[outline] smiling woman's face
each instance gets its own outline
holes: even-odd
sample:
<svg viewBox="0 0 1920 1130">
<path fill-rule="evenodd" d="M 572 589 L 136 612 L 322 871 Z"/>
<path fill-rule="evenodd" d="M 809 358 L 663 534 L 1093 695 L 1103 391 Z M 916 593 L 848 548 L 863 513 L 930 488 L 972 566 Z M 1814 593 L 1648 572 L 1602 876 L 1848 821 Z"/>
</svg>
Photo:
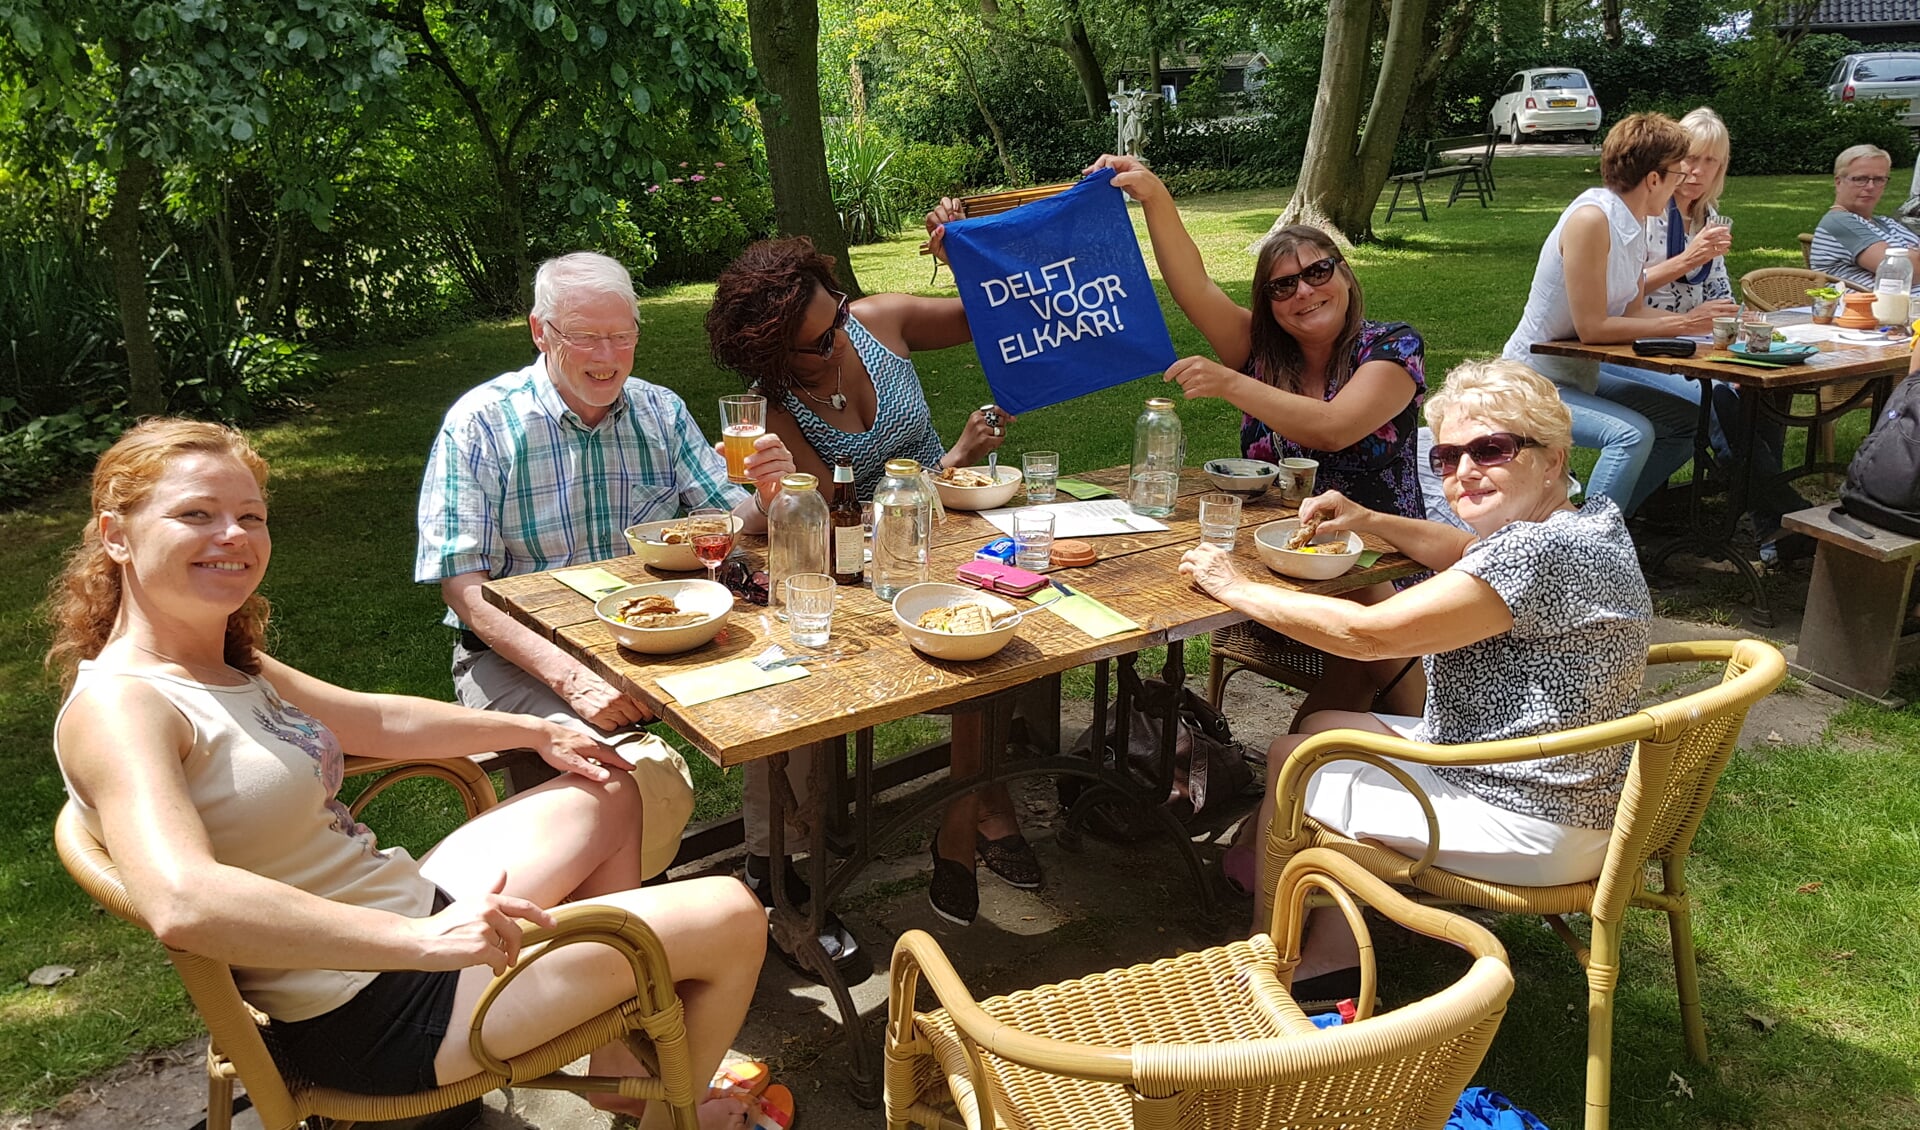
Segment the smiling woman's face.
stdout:
<svg viewBox="0 0 1920 1130">
<path fill-rule="evenodd" d="M 1279 326 L 1297 340 L 1305 342 L 1337 341 L 1345 327 L 1352 290 L 1344 271 L 1336 265 L 1332 275 L 1317 287 L 1303 277 L 1296 278 L 1293 293 L 1284 297 L 1268 299 L 1271 311 Z M 1338 255 L 1335 251 L 1318 248 L 1309 243 L 1303 243 L 1292 250 L 1279 254 L 1274 261 L 1268 281 L 1299 275 L 1319 260 Z"/>
</svg>

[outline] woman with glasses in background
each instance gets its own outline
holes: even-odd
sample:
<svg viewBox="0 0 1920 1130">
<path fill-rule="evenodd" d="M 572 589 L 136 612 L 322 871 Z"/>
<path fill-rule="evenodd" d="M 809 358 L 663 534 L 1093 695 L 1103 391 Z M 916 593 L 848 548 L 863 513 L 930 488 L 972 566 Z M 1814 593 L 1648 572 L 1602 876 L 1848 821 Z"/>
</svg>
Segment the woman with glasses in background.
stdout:
<svg viewBox="0 0 1920 1130">
<path fill-rule="evenodd" d="M 1920 238 L 1896 219 L 1873 215 L 1890 179 L 1891 157 L 1886 151 L 1868 143 L 1847 148 L 1836 157 L 1834 168 L 1835 203 L 1816 228 L 1809 255 L 1809 266 L 1863 289 L 1873 289 L 1878 267 L 1891 247 L 1920 248 Z"/>
</svg>

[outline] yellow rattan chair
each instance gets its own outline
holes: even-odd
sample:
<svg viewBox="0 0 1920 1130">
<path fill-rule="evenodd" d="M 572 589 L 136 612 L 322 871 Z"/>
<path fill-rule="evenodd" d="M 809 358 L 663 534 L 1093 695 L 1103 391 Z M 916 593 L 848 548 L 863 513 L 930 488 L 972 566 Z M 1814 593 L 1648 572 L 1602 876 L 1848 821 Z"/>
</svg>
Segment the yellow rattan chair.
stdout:
<svg viewBox="0 0 1920 1130">
<path fill-rule="evenodd" d="M 520 964 L 488 986 L 470 1021 L 470 1048 L 484 1071 L 467 1079 L 411 1095 L 373 1096 L 291 1083 L 282 1076 L 263 1039 L 264 1018 L 243 1001 L 227 963 L 169 948 L 168 954 L 209 1031 L 207 1130 L 230 1130 L 233 1112 L 233 1081 L 239 1078 L 266 1130 L 287 1130 L 316 1115 L 328 1119 L 331 1130 L 344 1130 L 357 1122 L 411 1118 L 458 1105 L 505 1086 L 616 1094 L 670 1104 L 678 1130 L 696 1130 L 695 1091 L 683 1016 L 660 941 L 642 921 L 613 907 L 557 907 L 554 930 L 529 928 Z M 499 992 L 519 973 L 559 946 L 585 942 L 607 945 L 623 953 L 634 971 L 637 996 L 533 1049 L 503 1061 L 486 1051 L 480 1026 Z M 67 870 L 88 894 L 117 916 L 145 928 L 103 844 L 87 830 L 71 802 L 61 811 L 54 830 L 58 853 Z M 470 818 L 496 802 L 486 774 L 465 760 L 398 763 L 348 758 L 348 774 L 384 771 L 351 806 L 356 815 L 375 795 L 401 780 L 432 776 L 455 786 Z M 598 1047 L 617 1040 L 625 1040 L 652 1072 L 652 1079 L 569 1075 L 560 1069 Z"/>
<path fill-rule="evenodd" d="M 1650 648 L 1648 664 L 1716 662 L 1724 664 L 1723 680 L 1716 686 L 1647 708 L 1618 721 L 1530 738 L 1457 746 L 1422 745 L 1390 736 L 1346 730 L 1314 735 L 1276 768 L 1278 806 L 1267 844 L 1267 874 L 1279 875 L 1296 853 L 1319 848 L 1334 850 L 1390 882 L 1414 888 L 1431 901 L 1543 916 L 1585 968 L 1589 986 L 1589 1032 L 1586 1107 L 1586 1130 L 1606 1130 L 1609 1116 L 1613 998 L 1619 975 L 1623 918 L 1630 904 L 1668 914 L 1685 1046 L 1692 1060 L 1706 1062 L 1707 1049 L 1694 954 L 1684 862 L 1719 777 L 1731 756 L 1749 708 L 1781 683 L 1787 671 L 1780 651 L 1761 640 L 1667 643 Z M 1336 760 L 1362 760 L 1388 769 L 1384 757 L 1439 766 L 1510 763 L 1598 749 L 1636 742 L 1601 874 L 1593 881 L 1546 887 L 1504 885 L 1457 875 L 1432 866 L 1438 838 L 1428 804 L 1429 850 L 1418 860 L 1331 831 L 1304 813 L 1305 782 L 1317 768 Z M 1562 916 L 1586 912 L 1592 921 L 1591 941 L 1582 944 Z M 1648 887 L 1647 866 L 1656 861 L 1663 871 L 1660 890 Z M 1263 914 L 1273 896 L 1262 891 Z"/>
<path fill-rule="evenodd" d="M 1836 287 L 1844 291 L 1862 289 L 1820 271 L 1797 268 L 1766 268 L 1747 272 L 1739 281 L 1739 293 L 1747 308 L 1764 312 L 1806 306 L 1809 301 L 1806 290 L 1823 287 Z"/>
<path fill-rule="evenodd" d="M 1294 856 L 1279 883 L 1284 894 L 1267 933 L 1226 945 L 975 1003 L 936 942 L 920 930 L 905 934 L 894 949 L 885 1054 L 885 1110 L 890 1130 L 913 1125 L 950 1130 L 1057 1130 L 1069 1127 L 1199 1128 L 1342 1127 L 1351 1130 L 1435 1130 L 1442 1127 L 1493 1039 L 1513 984 L 1504 949 L 1486 929 L 1454 914 L 1417 905 L 1335 853 L 1307 851 Z M 1362 1001 L 1372 1001 L 1376 979 L 1371 941 L 1349 890 L 1391 920 L 1466 950 L 1475 959 L 1462 978 L 1429 998 L 1328 1031 L 1316 1030 L 1289 994 L 1307 898 L 1316 890 L 1342 906 L 1362 947 Z M 915 994 L 923 977 L 944 1008 L 916 1012 Z"/>
</svg>

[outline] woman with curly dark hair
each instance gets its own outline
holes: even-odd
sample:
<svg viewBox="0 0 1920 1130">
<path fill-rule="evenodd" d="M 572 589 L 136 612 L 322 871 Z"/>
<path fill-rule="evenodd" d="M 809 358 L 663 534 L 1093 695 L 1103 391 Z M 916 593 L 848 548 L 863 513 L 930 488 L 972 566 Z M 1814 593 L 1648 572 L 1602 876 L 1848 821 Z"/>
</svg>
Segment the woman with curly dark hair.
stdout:
<svg viewBox="0 0 1920 1130">
<path fill-rule="evenodd" d="M 972 340 L 961 300 L 885 293 L 850 301 L 833 276 L 834 261 L 803 236 L 754 243 L 720 275 L 706 323 L 712 357 L 768 399 L 766 428 L 784 440 L 799 470 L 828 481 L 839 458 L 851 460 L 858 497 L 870 499 L 889 459 L 912 458 L 929 468 L 974 466 L 1002 445 L 1013 418 L 990 405 L 974 411 L 952 447 L 945 446 L 933 426 L 929 407 L 911 358 L 914 351 L 949 348 Z M 949 805 L 932 847 L 934 873 L 928 896 L 937 914 L 957 924 L 969 924 L 978 912 L 977 859 L 1013 886 L 1035 890 L 1043 881 L 1039 861 L 1022 835 L 1005 784 L 995 784 L 957 798 Z M 1004 705 L 983 702 L 954 713 L 951 775 L 961 781 L 981 771 L 984 712 Z M 926 219 L 939 254 L 939 225 L 964 215 L 957 201 L 945 200 Z"/>
</svg>

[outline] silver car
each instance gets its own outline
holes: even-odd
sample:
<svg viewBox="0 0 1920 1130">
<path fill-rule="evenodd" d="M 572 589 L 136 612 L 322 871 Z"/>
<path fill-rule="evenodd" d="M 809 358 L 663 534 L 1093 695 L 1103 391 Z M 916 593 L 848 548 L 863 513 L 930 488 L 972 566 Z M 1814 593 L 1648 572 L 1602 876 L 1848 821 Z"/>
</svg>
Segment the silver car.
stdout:
<svg viewBox="0 0 1920 1130">
<path fill-rule="evenodd" d="M 1532 68 L 1518 72 L 1510 79 L 1488 115 L 1488 131 L 1518 142 L 1524 138 L 1556 133 L 1581 133 L 1590 140 L 1598 134 L 1602 119 L 1602 110 L 1587 78 L 1578 68 Z"/>
<path fill-rule="evenodd" d="M 1908 127 L 1920 127 L 1920 52 L 1873 52 L 1847 55 L 1838 61 L 1830 77 L 1827 89 L 1831 100 L 1844 103 L 1878 100 L 1895 102 L 1901 122 Z"/>
</svg>

